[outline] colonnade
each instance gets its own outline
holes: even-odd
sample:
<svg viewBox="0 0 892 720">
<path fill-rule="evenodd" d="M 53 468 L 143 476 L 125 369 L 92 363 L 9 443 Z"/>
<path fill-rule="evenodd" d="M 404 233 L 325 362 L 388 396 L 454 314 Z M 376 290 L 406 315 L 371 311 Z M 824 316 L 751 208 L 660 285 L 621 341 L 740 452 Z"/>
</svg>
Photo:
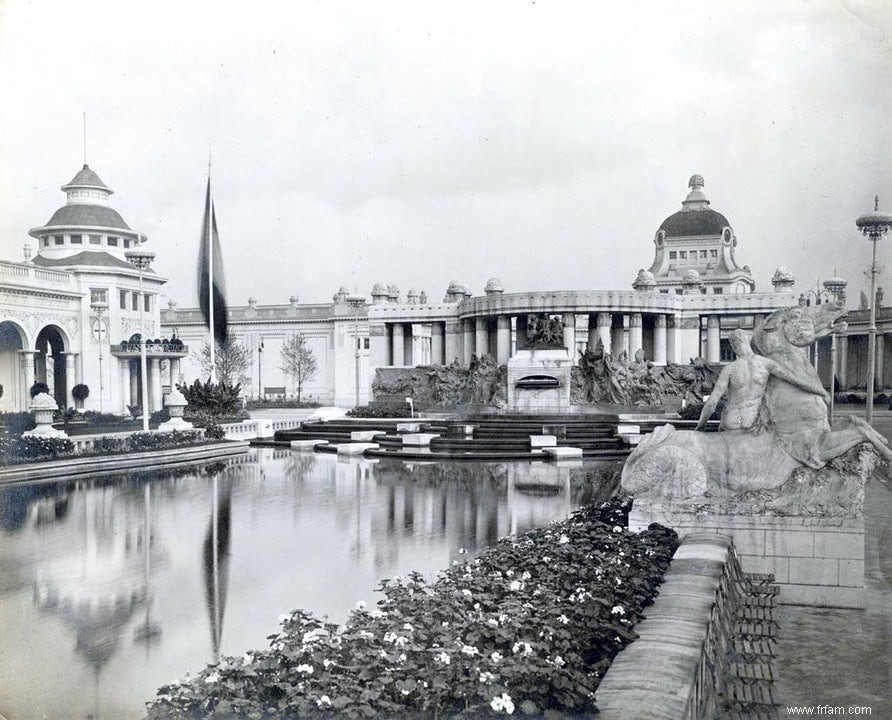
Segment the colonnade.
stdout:
<svg viewBox="0 0 892 720">
<path fill-rule="evenodd" d="M 622 313 L 604 311 L 588 313 L 561 313 L 564 343 L 575 364 L 578 356 L 577 350 L 584 346 L 593 347 L 599 339 L 606 351 L 616 356 L 625 351 L 631 358 L 638 349 L 643 350 L 647 359 L 660 366 L 670 362 L 687 362 L 690 358 L 704 356 L 708 362 L 720 362 L 721 325 L 719 315 L 696 315 L 689 317 L 676 314 L 631 312 Z M 499 364 L 505 364 L 517 350 L 516 314 L 500 314 L 462 319 L 432 320 L 427 323 L 388 321 L 384 323 L 384 364 L 394 366 L 410 366 L 424 364 L 417 355 L 417 333 L 419 328 L 429 328 L 430 346 L 430 363 L 447 364 L 456 359 L 467 365 L 474 355 L 491 354 Z"/>
<path fill-rule="evenodd" d="M 117 357 L 118 361 L 120 377 L 120 405 L 116 410 L 124 413 L 128 412 L 128 406 L 135 406 L 140 405 L 141 386 L 140 379 L 140 359 L 138 355 Z M 150 413 L 163 409 L 163 383 L 161 366 L 162 358 L 156 357 L 147 357 L 148 381 L 148 409 Z M 163 358 L 168 360 L 167 386 L 172 389 L 179 380 L 180 372 L 180 358 Z"/>
</svg>

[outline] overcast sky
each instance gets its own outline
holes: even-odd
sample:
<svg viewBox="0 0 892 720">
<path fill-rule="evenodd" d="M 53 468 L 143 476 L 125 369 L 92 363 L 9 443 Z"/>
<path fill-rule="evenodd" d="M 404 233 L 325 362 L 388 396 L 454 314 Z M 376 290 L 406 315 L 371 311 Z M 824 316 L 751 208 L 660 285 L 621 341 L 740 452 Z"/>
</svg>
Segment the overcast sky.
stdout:
<svg viewBox="0 0 892 720">
<path fill-rule="evenodd" d="M 213 183 L 230 303 L 285 303 L 295 292 L 305 302 L 326 302 L 341 284 L 366 294 L 377 280 L 423 291 L 438 301 L 453 278 L 480 295 L 488 278 L 500 277 L 507 291 L 629 289 L 637 271 L 653 260 L 653 236 L 663 219 L 680 208 L 692 173 L 703 174 L 712 208 L 727 216 L 738 238 L 737 260 L 752 267 L 759 290 L 768 290 L 775 267 L 789 266 L 801 291 L 836 271 L 851 281 L 850 306 L 865 285 L 870 249 L 853 224 L 879 193 L 882 207 L 892 211 L 892 3 L 885 0 L 774 0 L 599 3 L 585 2 L 262 2 L 240 3 L 0 0 L 0 240 L 3 257 L 18 260 L 29 229 L 44 224 L 65 200 L 60 188 L 83 164 L 82 113 L 87 113 L 87 161 L 116 193 L 111 201 L 131 227 L 147 234 L 159 274 L 169 277 L 168 294 L 185 307 L 196 303 L 195 272 L 209 145 L 213 153 Z M 880 278 L 890 291 L 892 237 L 878 248 L 890 269 Z"/>
</svg>

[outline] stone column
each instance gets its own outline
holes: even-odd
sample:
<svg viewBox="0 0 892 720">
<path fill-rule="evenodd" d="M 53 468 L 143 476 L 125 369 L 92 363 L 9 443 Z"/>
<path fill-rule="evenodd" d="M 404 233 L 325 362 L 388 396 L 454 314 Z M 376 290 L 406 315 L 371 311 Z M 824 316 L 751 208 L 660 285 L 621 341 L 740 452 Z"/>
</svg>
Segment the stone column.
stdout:
<svg viewBox="0 0 892 720">
<path fill-rule="evenodd" d="M 140 369 L 139 360 L 137 359 L 135 363 L 130 366 L 130 400 L 129 405 L 135 406 L 140 404 Z"/>
<path fill-rule="evenodd" d="M 884 362 L 884 334 L 877 332 L 875 347 L 876 356 L 875 367 L 875 392 L 881 392 L 885 387 Z"/>
<path fill-rule="evenodd" d="M 611 352 L 611 339 L 612 315 L 607 312 L 599 312 L 597 315 L 597 334 L 600 339 L 605 352 Z"/>
<path fill-rule="evenodd" d="M 445 364 L 444 349 L 444 323 L 440 321 L 435 321 L 431 323 L 431 363 L 440 365 Z"/>
<path fill-rule="evenodd" d="M 179 382 L 180 366 L 180 358 L 169 358 L 169 385 L 172 391 Z"/>
<path fill-rule="evenodd" d="M 474 351 L 478 358 L 488 352 L 488 323 L 487 318 L 482 317 L 478 317 L 474 319 L 475 331 L 475 338 Z"/>
<path fill-rule="evenodd" d="M 470 365 L 471 359 L 475 349 L 475 325 L 473 319 L 466 319 L 462 322 L 464 323 L 463 336 L 463 365 Z"/>
<path fill-rule="evenodd" d="M 597 313 L 590 313 L 587 317 L 588 326 L 587 337 L 587 350 L 592 351 L 594 350 L 597 344 L 598 335 L 597 330 Z"/>
<path fill-rule="evenodd" d="M 655 316 L 654 331 L 654 339 L 653 343 L 654 349 L 654 356 L 653 360 L 656 365 L 665 365 L 667 361 L 667 317 L 661 313 Z"/>
<path fill-rule="evenodd" d="M 667 362 L 672 363 L 678 363 L 681 345 L 680 338 L 680 320 L 676 315 L 667 317 L 667 340 L 666 344 L 667 358 Z"/>
<path fill-rule="evenodd" d="M 66 386 L 65 391 L 66 407 L 73 407 L 75 403 L 72 393 L 72 390 L 75 385 L 77 380 L 75 367 L 76 353 L 66 353 L 64 354 L 65 362 L 65 382 Z M 95 390 L 98 392 L 98 388 Z"/>
<path fill-rule="evenodd" d="M 629 316 L 629 355 L 631 360 L 638 350 L 643 348 L 643 321 L 641 313 L 634 313 Z"/>
<path fill-rule="evenodd" d="M 720 361 L 720 320 L 718 316 L 710 314 L 707 318 L 707 345 L 706 358 L 707 362 L 714 363 Z"/>
<path fill-rule="evenodd" d="M 623 351 L 627 349 L 625 337 L 625 329 L 628 325 L 628 316 L 624 314 L 622 316 L 622 327 L 611 327 L 611 352 L 614 358 L 619 358 Z"/>
<path fill-rule="evenodd" d="M 837 336 L 837 379 L 841 390 L 847 389 L 847 375 L 848 353 L 848 337 L 844 335 Z"/>
<path fill-rule="evenodd" d="M 571 364 L 576 364 L 576 318 L 574 313 L 564 313 L 562 317 L 563 331 L 563 339 L 564 345 L 567 350 L 570 357 Z"/>
<path fill-rule="evenodd" d="M 499 365 L 506 364 L 511 356 L 511 317 L 508 315 L 499 315 L 497 318 L 497 362 Z"/>
<path fill-rule="evenodd" d="M 405 365 L 405 332 L 403 324 L 398 322 L 392 324 L 392 365 L 397 366 L 401 366 Z"/>
<path fill-rule="evenodd" d="M 462 345 L 463 335 L 461 321 L 455 320 L 450 320 L 445 323 L 445 349 L 444 364 L 450 364 L 456 360 L 460 361 L 463 357 Z"/>
<path fill-rule="evenodd" d="M 150 412 L 160 410 L 162 406 L 162 387 L 160 365 L 160 358 L 149 358 L 149 391 L 151 402 L 149 406 Z"/>
<path fill-rule="evenodd" d="M 119 411 L 126 414 L 128 411 L 127 407 L 130 402 L 130 362 L 128 358 L 118 358 L 120 383 L 120 404 Z"/>
<path fill-rule="evenodd" d="M 19 350 L 22 366 L 22 371 L 24 378 L 24 387 L 19 398 L 19 411 L 26 411 L 30 403 L 30 389 L 35 383 L 34 350 Z"/>
</svg>

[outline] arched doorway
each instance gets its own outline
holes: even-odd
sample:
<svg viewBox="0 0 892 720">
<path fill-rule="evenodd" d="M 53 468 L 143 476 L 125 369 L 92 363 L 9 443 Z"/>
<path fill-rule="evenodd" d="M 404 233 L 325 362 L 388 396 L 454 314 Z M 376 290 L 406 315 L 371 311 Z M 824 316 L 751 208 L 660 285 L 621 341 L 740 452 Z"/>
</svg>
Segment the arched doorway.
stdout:
<svg viewBox="0 0 892 720">
<path fill-rule="evenodd" d="M 24 387 L 25 382 L 22 367 L 22 356 L 21 352 L 25 346 L 25 337 L 23 331 L 15 323 L 3 320 L 0 324 L 0 384 L 4 390 L 0 398 L 0 411 L 9 412 L 17 411 L 27 406 L 26 400 L 28 388 Z"/>
<path fill-rule="evenodd" d="M 60 408 L 68 408 L 65 350 L 65 342 L 62 332 L 58 327 L 50 325 L 45 327 L 39 332 L 35 345 L 34 361 L 35 365 L 35 382 L 43 382 L 49 386 L 51 394 Z"/>
</svg>

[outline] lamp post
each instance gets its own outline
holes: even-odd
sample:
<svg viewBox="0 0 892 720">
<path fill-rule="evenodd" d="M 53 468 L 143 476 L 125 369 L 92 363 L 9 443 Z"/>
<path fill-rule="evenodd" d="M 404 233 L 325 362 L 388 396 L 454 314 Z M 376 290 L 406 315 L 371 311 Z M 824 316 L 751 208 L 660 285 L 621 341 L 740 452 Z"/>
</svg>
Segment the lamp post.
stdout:
<svg viewBox="0 0 892 720">
<path fill-rule="evenodd" d="M 869 297 L 870 311 L 870 318 L 868 330 L 868 367 L 866 409 L 866 419 L 868 423 L 872 423 L 873 415 L 873 396 L 874 390 L 876 358 L 876 276 L 879 271 L 876 261 L 876 244 L 889 230 L 892 225 L 892 214 L 880 212 L 878 208 L 878 196 L 876 196 L 874 212 L 859 217 L 856 221 L 856 225 L 862 233 L 872 244 L 872 259 L 870 267 L 870 293 Z"/>
<path fill-rule="evenodd" d="M 103 314 L 108 307 L 108 303 L 105 294 L 104 290 L 101 292 L 94 292 L 92 298 L 90 306 L 94 313 L 93 323 L 91 323 L 93 335 L 99 344 L 99 395 L 100 413 L 104 411 L 103 404 L 104 386 L 103 363 L 103 346 L 107 332 L 104 319 Z"/>
<path fill-rule="evenodd" d="M 359 309 L 365 305 L 365 297 L 357 295 L 349 295 L 346 300 L 353 310 L 354 322 L 354 346 L 355 384 L 355 405 L 357 408 L 360 404 L 360 340 L 358 330 L 358 321 Z"/>
<path fill-rule="evenodd" d="M 148 268 L 155 256 L 155 252 L 140 250 L 133 250 L 125 253 L 126 259 L 137 269 L 139 277 L 140 339 L 140 355 L 142 406 L 142 423 L 144 432 L 149 432 L 148 387 L 145 327 L 144 319 L 145 299 L 143 287 L 143 272 Z"/>
</svg>

